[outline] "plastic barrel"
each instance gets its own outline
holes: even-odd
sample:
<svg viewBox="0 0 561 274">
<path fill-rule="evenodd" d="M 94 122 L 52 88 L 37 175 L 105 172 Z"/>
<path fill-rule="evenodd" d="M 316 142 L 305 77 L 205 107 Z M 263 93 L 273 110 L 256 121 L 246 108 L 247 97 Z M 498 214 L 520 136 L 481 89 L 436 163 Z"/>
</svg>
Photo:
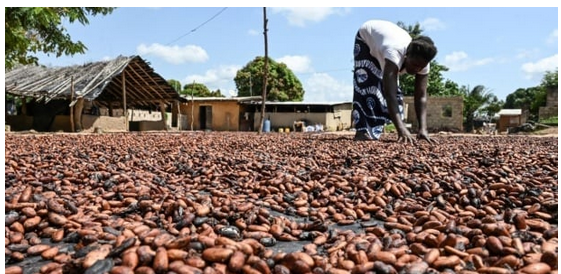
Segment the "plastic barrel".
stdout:
<svg viewBox="0 0 561 274">
<path fill-rule="evenodd" d="M 268 119 L 264 121 L 263 126 L 263 132 L 270 132 L 271 128 L 271 123 L 269 119 Z"/>
</svg>

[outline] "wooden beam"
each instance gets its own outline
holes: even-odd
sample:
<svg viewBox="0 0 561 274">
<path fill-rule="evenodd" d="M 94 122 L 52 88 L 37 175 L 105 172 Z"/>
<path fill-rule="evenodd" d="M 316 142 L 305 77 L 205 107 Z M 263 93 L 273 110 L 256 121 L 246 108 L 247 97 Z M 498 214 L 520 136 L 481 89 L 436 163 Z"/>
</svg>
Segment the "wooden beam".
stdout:
<svg viewBox="0 0 561 274">
<path fill-rule="evenodd" d="M 72 104 L 70 110 L 70 118 L 71 128 L 71 132 L 75 132 L 74 115 L 74 104 Z M 72 75 L 71 80 L 71 103 L 73 102 L 74 96 L 74 78 Z"/>
<path fill-rule="evenodd" d="M 146 87 L 150 87 L 153 93 L 147 93 L 151 96 L 149 97 L 155 98 L 159 97 L 161 98 L 165 98 L 154 86 L 150 85 L 146 79 L 146 78 L 141 76 L 136 69 L 132 72 L 145 83 L 144 84 L 140 86 Z M 152 81 L 155 85 L 157 87 L 161 86 L 159 84 L 152 79 Z M 141 67 L 140 69 L 141 71 L 145 73 L 146 73 Z M 134 65 L 137 67 L 139 67 L 138 63 Z M 146 76 L 151 79 L 149 76 L 149 75 Z"/>
<path fill-rule="evenodd" d="M 141 83 L 139 83 L 135 77 L 131 77 L 130 72 L 128 78 L 129 82 L 129 86 L 135 87 L 135 90 L 140 91 L 146 91 L 147 94 L 150 94 L 148 90 L 145 89 Z M 128 95 L 131 97 L 142 98 L 148 98 L 144 93 L 140 92 L 132 92 Z M 115 79 L 114 83 L 117 85 L 122 84 L 120 80 L 119 79 Z M 111 84 L 107 87 L 110 88 Z M 131 83 L 132 80 L 135 83 Z"/>
<path fill-rule="evenodd" d="M 167 100 L 163 99 L 154 99 L 146 100 L 140 99 L 138 100 L 134 100 L 131 102 L 136 102 L 136 103 L 140 102 L 149 103 L 156 103 L 165 102 L 166 104 L 169 103 L 176 101 L 172 99 Z"/>
<path fill-rule="evenodd" d="M 162 86 L 157 82 L 156 82 L 154 78 L 147 72 L 141 66 L 141 71 L 147 76 L 147 78 L 151 80 L 152 82 L 153 83 L 158 86 Z M 165 98 L 160 92 L 155 89 L 154 90 L 161 98 Z M 140 66 L 138 63 L 134 62 L 134 65 L 139 66 Z M 146 84 L 148 84 L 147 82 Z"/>
<path fill-rule="evenodd" d="M 121 75 L 122 83 L 123 101 L 123 113 L 125 125 L 125 131 L 129 132 L 128 131 L 128 119 L 127 110 L 126 99 L 126 95 L 125 74 L 126 72 L 127 71 L 123 70 Z"/>
<path fill-rule="evenodd" d="M 142 90 L 138 87 L 138 86 L 131 82 L 130 72 L 129 72 L 126 77 L 127 77 L 127 91 L 129 91 L 127 97 L 127 101 L 129 101 L 132 99 L 142 99 L 141 92 L 138 92 Z M 111 91 L 111 94 L 116 97 L 121 96 L 118 91 L 116 94 L 113 90 L 118 90 L 119 92 L 122 87 L 122 83 L 123 84 L 121 80 L 116 80 L 106 87 L 106 90 Z"/>
</svg>

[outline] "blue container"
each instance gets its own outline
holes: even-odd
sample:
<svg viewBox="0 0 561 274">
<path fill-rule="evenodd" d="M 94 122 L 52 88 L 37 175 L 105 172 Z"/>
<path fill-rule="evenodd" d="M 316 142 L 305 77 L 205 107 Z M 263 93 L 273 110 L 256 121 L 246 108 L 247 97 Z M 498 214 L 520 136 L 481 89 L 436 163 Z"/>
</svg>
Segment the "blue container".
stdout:
<svg viewBox="0 0 561 274">
<path fill-rule="evenodd" d="M 270 132 L 271 128 L 271 123 L 269 119 L 266 119 L 263 124 L 263 132 Z"/>
</svg>

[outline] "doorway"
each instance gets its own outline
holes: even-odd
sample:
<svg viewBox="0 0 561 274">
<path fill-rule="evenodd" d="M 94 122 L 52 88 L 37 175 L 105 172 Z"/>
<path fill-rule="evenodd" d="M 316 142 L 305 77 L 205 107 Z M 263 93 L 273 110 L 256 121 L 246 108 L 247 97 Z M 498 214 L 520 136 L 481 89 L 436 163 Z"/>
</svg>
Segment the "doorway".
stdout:
<svg viewBox="0 0 561 274">
<path fill-rule="evenodd" d="M 201 129 L 202 130 L 212 130 L 212 106 L 200 106 L 199 113 L 199 121 Z"/>
</svg>

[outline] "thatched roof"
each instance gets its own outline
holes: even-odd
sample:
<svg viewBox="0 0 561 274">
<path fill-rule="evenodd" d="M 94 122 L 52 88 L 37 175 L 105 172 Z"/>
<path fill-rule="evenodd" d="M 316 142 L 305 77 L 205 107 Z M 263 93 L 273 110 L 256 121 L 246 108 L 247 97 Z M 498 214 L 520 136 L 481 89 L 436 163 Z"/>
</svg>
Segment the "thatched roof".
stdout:
<svg viewBox="0 0 561 274">
<path fill-rule="evenodd" d="M 122 105 L 123 97 L 122 73 L 125 71 L 126 107 L 147 108 L 157 105 L 162 101 L 167 103 L 180 99 L 179 95 L 167 81 L 154 71 L 147 62 L 139 56 L 124 57 L 123 55 L 112 60 L 65 67 L 21 66 L 7 72 L 5 76 L 5 88 L 7 93 L 18 95 L 34 97 L 46 103 L 53 99 L 70 99 L 72 82 L 74 83 L 74 101 L 81 97 L 87 100 L 94 100 L 100 104 L 106 106 L 110 104 Z"/>
</svg>

